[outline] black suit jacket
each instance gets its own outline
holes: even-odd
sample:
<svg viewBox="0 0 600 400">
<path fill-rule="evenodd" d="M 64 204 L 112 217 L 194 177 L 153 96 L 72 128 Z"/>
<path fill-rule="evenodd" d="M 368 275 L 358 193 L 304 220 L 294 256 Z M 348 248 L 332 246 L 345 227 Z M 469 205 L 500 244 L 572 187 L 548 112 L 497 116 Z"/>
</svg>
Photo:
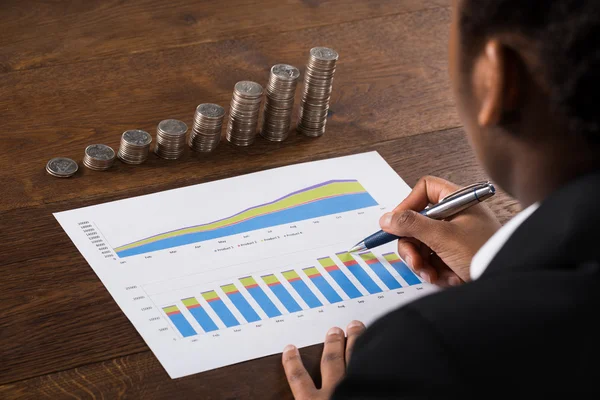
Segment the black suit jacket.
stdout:
<svg viewBox="0 0 600 400">
<path fill-rule="evenodd" d="M 567 394 L 566 398 L 584 398 L 600 393 L 600 242 L 600 171 L 581 178 L 565 186 L 546 199 L 540 206 L 514 233 L 495 257 L 481 277 L 475 281 L 429 295 L 397 310 L 375 322 L 358 340 L 345 377 L 334 393 L 333 399 L 392 398 L 521 398 L 527 394 L 539 399 L 544 394 Z"/>
</svg>

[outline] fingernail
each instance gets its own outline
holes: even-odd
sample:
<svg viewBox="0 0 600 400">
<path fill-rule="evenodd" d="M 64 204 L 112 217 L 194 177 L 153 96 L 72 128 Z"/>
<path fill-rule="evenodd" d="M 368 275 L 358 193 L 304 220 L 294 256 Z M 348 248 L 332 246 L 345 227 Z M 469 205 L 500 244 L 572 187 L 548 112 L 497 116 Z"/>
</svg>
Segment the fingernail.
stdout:
<svg viewBox="0 0 600 400">
<path fill-rule="evenodd" d="M 427 272 L 423 271 L 422 270 L 419 274 L 422 279 L 428 283 L 431 283 L 431 279 L 429 274 Z"/>
<path fill-rule="evenodd" d="M 450 277 L 448 280 L 448 284 L 451 286 L 456 286 L 460 285 L 461 282 L 460 281 L 457 277 Z"/>
<path fill-rule="evenodd" d="M 407 256 L 405 260 L 405 264 L 412 269 L 413 269 L 412 257 L 408 256 Z"/>
<path fill-rule="evenodd" d="M 355 320 L 353 320 L 348 324 L 347 329 L 350 329 L 356 327 L 361 327 L 363 326 L 362 322 Z"/>
<path fill-rule="evenodd" d="M 391 225 L 392 221 L 392 213 L 386 213 L 381 217 L 380 222 L 381 227 L 388 227 Z"/>
<path fill-rule="evenodd" d="M 343 334 L 343 332 L 340 328 L 336 327 L 332 327 L 327 333 L 328 336 L 333 335 L 339 335 Z"/>
<path fill-rule="evenodd" d="M 283 350 L 284 353 L 289 352 L 296 351 L 296 347 L 293 345 L 290 344 L 286 346 L 285 347 Z"/>
</svg>

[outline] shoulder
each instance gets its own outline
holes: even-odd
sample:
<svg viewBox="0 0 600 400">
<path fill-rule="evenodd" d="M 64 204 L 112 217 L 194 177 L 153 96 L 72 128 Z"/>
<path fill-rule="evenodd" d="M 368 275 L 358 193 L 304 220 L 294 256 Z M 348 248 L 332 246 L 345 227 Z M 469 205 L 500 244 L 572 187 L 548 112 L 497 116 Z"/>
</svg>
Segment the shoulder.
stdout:
<svg viewBox="0 0 600 400">
<path fill-rule="evenodd" d="M 420 299 L 385 316 L 374 323 L 358 341 L 348 368 L 348 376 L 340 386 L 340 393 L 372 393 L 373 386 L 390 386 L 381 393 L 420 393 L 439 390 L 449 394 L 454 390 L 474 389 L 476 384 L 487 386 L 503 381 L 505 387 L 520 387 L 540 390 L 550 381 L 565 382 L 555 390 L 574 389 L 567 384 L 590 374 L 600 353 L 595 339 L 600 333 L 592 316 L 600 305 L 600 283 L 597 264 L 573 270 L 499 273 L 462 286 L 441 291 Z M 568 343 L 580 343 L 569 347 Z M 582 385 L 578 390 L 586 390 Z"/>
</svg>

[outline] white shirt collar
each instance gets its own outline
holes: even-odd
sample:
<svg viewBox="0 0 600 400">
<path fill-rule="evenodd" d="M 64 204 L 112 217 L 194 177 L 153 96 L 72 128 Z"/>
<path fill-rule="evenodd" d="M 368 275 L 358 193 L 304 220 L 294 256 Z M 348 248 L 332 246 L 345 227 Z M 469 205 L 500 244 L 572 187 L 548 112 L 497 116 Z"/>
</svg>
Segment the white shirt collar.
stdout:
<svg viewBox="0 0 600 400">
<path fill-rule="evenodd" d="M 480 277 L 493 259 L 517 228 L 532 214 L 536 211 L 539 206 L 539 203 L 534 203 L 515 216 L 493 235 L 480 249 L 473 258 L 471 263 L 470 270 L 471 279 L 474 280 Z"/>
</svg>

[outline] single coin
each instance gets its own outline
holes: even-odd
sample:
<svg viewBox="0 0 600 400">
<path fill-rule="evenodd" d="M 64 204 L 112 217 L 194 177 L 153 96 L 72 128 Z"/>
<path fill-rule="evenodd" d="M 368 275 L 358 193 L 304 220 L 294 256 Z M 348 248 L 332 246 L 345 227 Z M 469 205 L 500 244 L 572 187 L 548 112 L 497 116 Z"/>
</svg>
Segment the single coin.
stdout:
<svg viewBox="0 0 600 400">
<path fill-rule="evenodd" d="M 225 112 L 224 108 L 221 106 L 216 104 L 210 103 L 202 103 L 204 104 L 200 104 L 197 108 L 197 112 L 201 114 L 206 117 L 213 118 L 218 118 L 224 116 Z"/>
<path fill-rule="evenodd" d="M 96 160 L 106 161 L 114 159 L 116 154 L 112 148 L 106 145 L 102 144 L 94 144 L 88 146 L 85 150 L 86 155 Z"/>
<path fill-rule="evenodd" d="M 160 122 L 158 126 L 158 130 L 165 134 L 175 136 L 185 135 L 188 129 L 187 125 L 182 121 L 174 119 L 167 119 Z"/>
<path fill-rule="evenodd" d="M 141 130 L 128 130 L 123 133 L 122 137 L 127 143 L 132 144 L 138 146 L 144 146 L 149 145 L 152 141 L 152 137 L 148 132 Z"/>
<path fill-rule="evenodd" d="M 299 78 L 300 74 L 299 70 L 295 67 L 290 65 L 284 64 L 277 64 L 272 67 L 271 71 L 277 78 L 282 79 L 294 80 Z"/>
<path fill-rule="evenodd" d="M 49 160 L 46 166 L 46 171 L 51 175 L 56 177 L 65 178 L 73 176 L 78 170 L 78 164 L 73 160 L 69 158 L 61 157 L 57 157 Z"/>
<path fill-rule="evenodd" d="M 310 50 L 311 57 L 312 56 L 320 60 L 329 61 L 337 60 L 339 57 L 338 53 L 334 50 L 326 47 L 315 47 Z"/>
<path fill-rule="evenodd" d="M 263 93 L 263 89 L 261 85 L 255 82 L 249 81 L 241 81 L 235 84 L 235 90 L 242 94 L 250 96 L 258 96 Z"/>
</svg>

